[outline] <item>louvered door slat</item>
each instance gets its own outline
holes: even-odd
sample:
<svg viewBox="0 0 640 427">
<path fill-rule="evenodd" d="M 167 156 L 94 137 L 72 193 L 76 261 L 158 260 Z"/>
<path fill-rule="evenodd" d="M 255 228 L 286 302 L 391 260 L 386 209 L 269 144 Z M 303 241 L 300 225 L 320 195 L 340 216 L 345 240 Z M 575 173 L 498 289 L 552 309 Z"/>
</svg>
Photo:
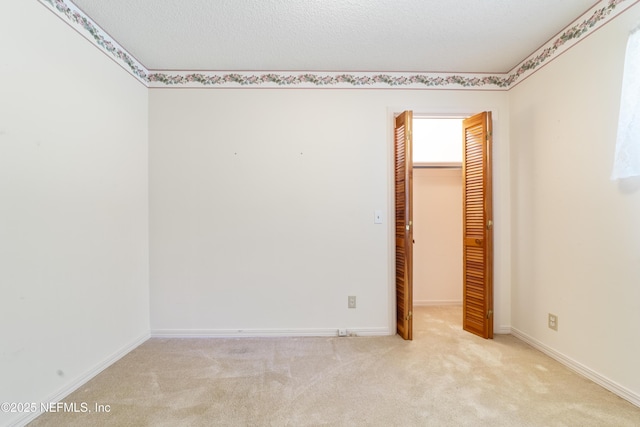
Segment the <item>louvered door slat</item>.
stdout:
<svg viewBox="0 0 640 427">
<path fill-rule="evenodd" d="M 408 340 L 412 340 L 412 322 L 411 313 L 413 304 L 412 291 L 412 208 L 411 204 L 412 198 L 412 143 L 411 139 L 413 112 L 407 111 L 398 116 L 395 121 L 394 143 L 395 171 L 395 214 L 396 218 L 395 231 L 396 265 L 396 315 L 397 331 L 399 335 Z"/>
<path fill-rule="evenodd" d="M 491 113 L 482 113 L 464 120 L 463 125 L 464 160 L 463 165 L 463 269 L 463 329 L 486 338 L 493 337 L 493 319 L 491 315 L 493 306 L 492 273 L 492 231 L 488 225 L 491 218 L 491 170 L 490 166 L 491 140 Z"/>
</svg>

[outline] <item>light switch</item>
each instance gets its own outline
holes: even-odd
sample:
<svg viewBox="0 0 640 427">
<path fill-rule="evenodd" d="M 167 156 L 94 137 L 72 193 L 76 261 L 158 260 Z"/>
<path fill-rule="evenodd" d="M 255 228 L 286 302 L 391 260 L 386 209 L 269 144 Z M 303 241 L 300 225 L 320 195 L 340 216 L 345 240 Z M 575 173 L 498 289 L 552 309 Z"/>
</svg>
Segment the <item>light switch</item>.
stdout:
<svg viewBox="0 0 640 427">
<path fill-rule="evenodd" d="M 380 210 L 375 210 L 374 213 L 374 224 L 382 224 L 383 221 L 382 216 L 382 211 Z"/>
</svg>

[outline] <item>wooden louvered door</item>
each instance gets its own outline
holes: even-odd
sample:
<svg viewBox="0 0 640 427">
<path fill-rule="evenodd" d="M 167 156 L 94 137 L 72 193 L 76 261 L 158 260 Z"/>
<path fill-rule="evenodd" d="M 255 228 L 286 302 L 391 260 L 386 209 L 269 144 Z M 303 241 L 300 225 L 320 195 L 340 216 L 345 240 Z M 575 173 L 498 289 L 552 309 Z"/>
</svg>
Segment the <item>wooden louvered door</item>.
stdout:
<svg viewBox="0 0 640 427">
<path fill-rule="evenodd" d="M 413 231 L 412 216 L 412 180 L 413 176 L 412 161 L 412 127 L 413 115 L 412 111 L 405 111 L 396 118 L 395 123 L 394 141 L 395 163 L 395 232 L 396 276 L 396 301 L 397 333 L 406 340 L 412 340 L 412 311 L 413 307 L 412 260 Z"/>
<path fill-rule="evenodd" d="M 463 288 L 463 329 L 485 338 L 493 338 L 493 257 L 492 186 L 491 168 L 492 125 L 490 112 L 484 112 L 463 120 Z"/>
</svg>

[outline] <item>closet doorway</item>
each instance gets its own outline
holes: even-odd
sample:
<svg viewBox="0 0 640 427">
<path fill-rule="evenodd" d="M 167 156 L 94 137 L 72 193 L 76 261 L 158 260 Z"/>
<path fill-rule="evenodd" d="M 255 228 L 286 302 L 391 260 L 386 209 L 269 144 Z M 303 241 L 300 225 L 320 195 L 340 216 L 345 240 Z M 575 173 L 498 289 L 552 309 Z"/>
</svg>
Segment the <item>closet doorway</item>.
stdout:
<svg viewBox="0 0 640 427">
<path fill-rule="evenodd" d="M 460 176 L 461 224 L 458 253 L 461 258 L 463 329 L 485 338 L 493 338 L 493 228 L 492 205 L 492 121 L 490 112 L 483 112 L 460 121 L 462 159 Z M 395 238 L 395 255 L 396 321 L 398 334 L 409 341 L 413 337 L 414 265 L 418 263 L 423 264 L 420 259 L 414 260 L 414 161 L 418 170 L 456 170 L 456 157 L 442 159 L 432 153 L 442 151 L 442 145 L 427 137 L 427 145 L 438 146 L 423 162 L 418 155 L 414 157 L 414 126 L 438 125 L 434 118 L 415 117 L 433 122 L 415 122 L 412 110 L 395 116 L 394 135 Z M 437 203 L 430 202 L 426 210 L 432 211 L 437 208 Z M 427 270 L 426 283 L 432 282 L 432 272 Z M 441 218 L 435 225 L 440 231 L 444 225 Z M 456 174 L 452 172 L 448 178 L 454 178 Z M 456 179 L 450 179 L 452 185 Z"/>
<path fill-rule="evenodd" d="M 462 145 L 461 140 L 462 118 L 429 118 L 414 116 L 413 125 L 413 240 L 413 306 L 462 305 L 462 205 L 461 201 L 462 187 Z"/>
</svg>

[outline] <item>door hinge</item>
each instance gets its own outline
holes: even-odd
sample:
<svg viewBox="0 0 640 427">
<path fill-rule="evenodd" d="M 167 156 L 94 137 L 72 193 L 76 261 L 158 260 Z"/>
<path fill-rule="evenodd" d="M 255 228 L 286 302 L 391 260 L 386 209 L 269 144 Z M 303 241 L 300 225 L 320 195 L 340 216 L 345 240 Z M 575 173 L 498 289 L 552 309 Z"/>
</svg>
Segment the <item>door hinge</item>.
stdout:
<svg viewBox="0 0 640 427">
<path fill-rule="evenodd" d="M 493 310 L 489 310 L 487 313 L 487 319 L 490 319 L 493 314 Z"/>
<path fill-rule="evenodd" d="M 410 320 L 412 317 L 412 311 L 409 311 L 406 317 L 405 318 L 406 321 Z"/>
</svg>

